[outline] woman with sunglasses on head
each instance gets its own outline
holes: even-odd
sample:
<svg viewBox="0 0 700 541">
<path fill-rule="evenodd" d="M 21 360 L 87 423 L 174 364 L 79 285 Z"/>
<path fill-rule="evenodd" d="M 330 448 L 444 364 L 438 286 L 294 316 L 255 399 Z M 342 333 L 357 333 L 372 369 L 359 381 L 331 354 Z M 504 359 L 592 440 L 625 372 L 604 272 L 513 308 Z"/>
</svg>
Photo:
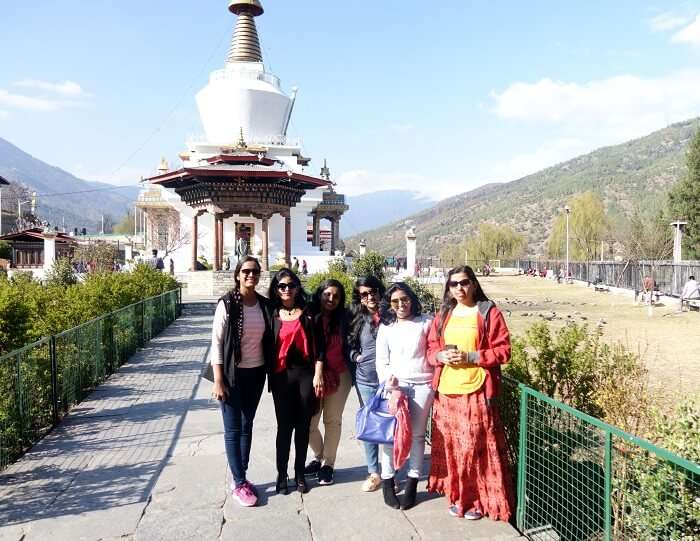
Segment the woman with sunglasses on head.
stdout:
<svg viewBox="0 0 700 541">
<path fill-rule="evenodd" d="M 376 366 L 376 339 L 380 323 L 379 310 L 379 303 L 385 292 L 385 287 L 381 280 L 373 276 L 359 278 L 355 283 L 352 295 L 350 331 L 348 340 L 350 351 L 350 359 L 355 365 L 355 382 L 357 394 L 361 406 L 368 402 L 377 391 L 379 384 Z M 367 462 L 368 476 L 362 485 L 363 492 L 372 492 L 378 489 L 381 484 L 379 465 L 379 445 L 363 441 Z"/>
<path fill-rule="evenodd" d="M 235 288 L 220 299 L 215 312 L 212 336 L 211 361 L 214 376 L 213 397 L 220 401 L 224 425 L 224 439 L 227 458 L 233 481 L 233 498 L 241 505 L 247 507 L 256 505 L 258 496 L 256 489 L 246 478 L 252 441 L 253 420 L 262 394 L 267 371 L 274 359 L 274 341 L 266 298 L 256 293 L 255 288 L 259 281 L 261 268 L 256 258 L 246 257 L 238 262 L 234 272 Z"/>
<path fill-rule="evenodd" d="M 381 456 L 381 475 L 384 501 L 389 507 L 407 509 L 415 505 L 417 485 L 421 473 L 424 457 L 426 427 L 434 393 L 431 387 L 434 368 L 427 362 L 427 338 L 433 317 L 422 314 L 422 305 L 408 284 L 397 282 L 386 291 L 380 307 L 381 325 L 377 334 L 376 349 L 376 366 L 379 380 L 388 390 L 400 390 L 407 398 L 411 424 L 411 447 L 409 452 L 407 480 L 403 500 L 399 502 L 395 492 L 395 470 L 393 460 L 393 445 L 383 445 Z"/>
<path fill-rule="evenodd" d="M 448 512 L 452 516 L 474 520 L 487 516 L 496 520 L 508 521 L 514 509 L 514 496 L 506 451 L 505 432 L 494 399 L 500 393 L 501 379 L 501 365 L 509 362 L 511 350 L 509 332 L 502 314 L 484 293 L 473 270 L 468 266 L 460 266 L 449 271 L 441 309 L 430 329 L 428 359 L 436 368 L 432 385 L 437 391 L 433 407 L 431 454 L 431 468 L 427 491 L 444 494 L 448 502 Z"/>
<path fill-rule="evenodd" d="M 273 332 L 276 346 L 276 353 L 270 379 L 277 421 L 276 452 L 277 476 L 276 493 L 288 494 L 287 472 L 292 436 L 294 434 L 295 454 L 294 473 L 298 492 L 305 493 L 308 489 L 304 477 L 305 464 L 309 439 L 310 421 L 317 408 L 317 395 L 323 392 L 323 357 L 316 339 L 313 316 L 306 306 L 305 296 L 299 278 L 292 270 L 285 268 L 277 272 L 271 281 L 269 294 L 272 307 Z"/>
<path fill-rule="evenodd" d="M 323 393 L 319 398 L 319 409 L 311 420 L 309 441 L 314 457 L 305 470 L 305 475 L 316 476 L 320 485 L 330 485 L 334 483 L 334 467 L 342 429 L 342 415 L 352 384 L 352 378 L 347 359 L 347 317 L 345 305 L 345 292 L 342 284 L 333 278 L 320 283 L 313 295 L 312 307 L 315 323 L 315 331 L 323 345 L 324 383 L 325 387 Z M 323 415 L 324 435 L 318 428 Z"/>
</svg>

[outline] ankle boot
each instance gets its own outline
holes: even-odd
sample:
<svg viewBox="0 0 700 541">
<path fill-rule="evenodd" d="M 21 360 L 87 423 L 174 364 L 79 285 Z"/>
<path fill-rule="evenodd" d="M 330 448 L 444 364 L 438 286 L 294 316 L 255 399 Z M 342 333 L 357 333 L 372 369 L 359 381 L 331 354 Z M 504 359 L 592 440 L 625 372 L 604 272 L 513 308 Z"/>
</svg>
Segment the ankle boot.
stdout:
<svg viewBox="0 0 700 541">
<path fill-rule="evenodd" d="M 278 474 L 276 484 L 276 488 L 275 490 L 277 494 L 281 494 L 286 495 L 288 494 L 288 478 L 286 474 Z"/>
<path fill-rule="evenodd" d="M 417 478 L 409 477 L 408 476 L 401 504 L 401 509 L 405 510 L 409 509 L 415 505 L 416 499 L 416 495 L 418 480 Z"/>
<path fill-rule="evenodd" d="M 394 478 L 393 477 L 389 479 L 383 479 L 382 484 L 383 496 L 385 504 L 395 509 L 400 509 L 400 504 L 395 492 Z"/>
</svg>

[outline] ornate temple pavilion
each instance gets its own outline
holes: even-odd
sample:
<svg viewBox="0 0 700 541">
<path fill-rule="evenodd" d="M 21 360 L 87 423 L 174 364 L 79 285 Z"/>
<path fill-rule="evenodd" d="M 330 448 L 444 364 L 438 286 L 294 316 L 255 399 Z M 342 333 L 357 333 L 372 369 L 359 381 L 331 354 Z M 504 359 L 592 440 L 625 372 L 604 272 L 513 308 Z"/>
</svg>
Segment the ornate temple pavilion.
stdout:
<svg viewBox="0 0 700 541">
<path fill-rule="evenodd" d="M 173 258 L 177 273 L 197 270 L 205 258 L 215 271 L 228 268 L 236 258 L 248 255 L 258 256 L 264 269 L 281 260 L 289 264 L 292 257 L 307 261 L 309 271 L 325 270 L 328 260 L 335 255 L 339 245 L 339 226 L 342 215 L 348 209 L 344 195 L 335 192 L 326 163 L 318 177 L 308 172 L 310 159 L 302 154 L 301 142 L 287 136 L 297 92 L 294 88 L 289 96 L 282 91 L 280 80 L 264 66 L 255 20 L 265 12 L 259 0 L 231 0 L 228 9 L 238 17 L 224 68 L 211 72 L 208 84 L 197 94 L 196 99 L 205 135 L 188 141 L 186 150 L 179 155 L 183 165 L 173 171 L 163 162 L 157 174 L 147 179 L 136 206 L 142 216 L 135 221 L 145 251 L 157 248 L 162 255 Z M 331 243 L 321 244 L 321 220 L 330 222 Z M 201 280 L 190 276 L 181 276 L 183 280 Z"/>
</svg>

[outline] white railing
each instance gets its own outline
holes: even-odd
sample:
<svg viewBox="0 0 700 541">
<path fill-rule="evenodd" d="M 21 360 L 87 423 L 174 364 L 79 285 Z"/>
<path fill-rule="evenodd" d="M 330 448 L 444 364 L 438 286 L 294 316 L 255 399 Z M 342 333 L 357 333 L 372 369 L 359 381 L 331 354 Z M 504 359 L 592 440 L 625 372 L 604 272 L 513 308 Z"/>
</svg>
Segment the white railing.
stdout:
<svg viewBox="0 0 700 541">
<path fill-rule="evenodd" d="M 272 74 L 264 72 L 251 70 L 237 70 L 222 69 L 211 72 L 210 79 L 211 82 L 230 79 L 236 79 L 257 80 L 266 82 L 274 86 L 275 88 L 280 89 L 281 87 L 280 79 L 276 76 Z"/>
</svg>

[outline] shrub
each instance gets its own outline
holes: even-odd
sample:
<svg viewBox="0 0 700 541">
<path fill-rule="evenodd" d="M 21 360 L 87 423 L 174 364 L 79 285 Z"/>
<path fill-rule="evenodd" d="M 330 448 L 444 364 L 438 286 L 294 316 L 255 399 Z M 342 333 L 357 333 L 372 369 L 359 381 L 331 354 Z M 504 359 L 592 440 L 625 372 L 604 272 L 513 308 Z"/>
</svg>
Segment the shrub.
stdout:
<svg viewBox="0 0 700 541">
<path fill-rule="evenodd" d="M 343 258 L 335 258 L 330 260 L 328 264 L 328 272 L 332 273 L 341 274 L 339 273 L 345 274 L 349 271 L 346 263 Z"/>
<path fill-rule="evenodd" d="M 436 295 L 433 292 L 430 286 L 420 283 L 417 279 L 409 277 L 403 281 L 415 292 L 423 307 L 423 312 L 427 314 L 435 314 L 440 306 L 440 301 Z"/>
<path fill-rule="evenodd" d="M 8 259 L 8 260 L 12 258 L 12 251 L 11 244 L 7 241 L 0 241 L 0 259 Z"/>
<path fill-rule="evenodd" d="M 353 261 L 353 274 L 359 277 L 364 276 L 374 276 L 383 281 L 385 277 L 384 267 L 385 259 L 383 255 L 375 251 L 371 251 Z"/>
<path fill-rule="evenodd" d="M 60 258 L 55 260 L 51 268 L 44 277 L 44 282 L 50 285 L 57 285 L 66 287 L 77 283 L 77 279 L 71 261 L 66 258 Z"/>
</svg>

